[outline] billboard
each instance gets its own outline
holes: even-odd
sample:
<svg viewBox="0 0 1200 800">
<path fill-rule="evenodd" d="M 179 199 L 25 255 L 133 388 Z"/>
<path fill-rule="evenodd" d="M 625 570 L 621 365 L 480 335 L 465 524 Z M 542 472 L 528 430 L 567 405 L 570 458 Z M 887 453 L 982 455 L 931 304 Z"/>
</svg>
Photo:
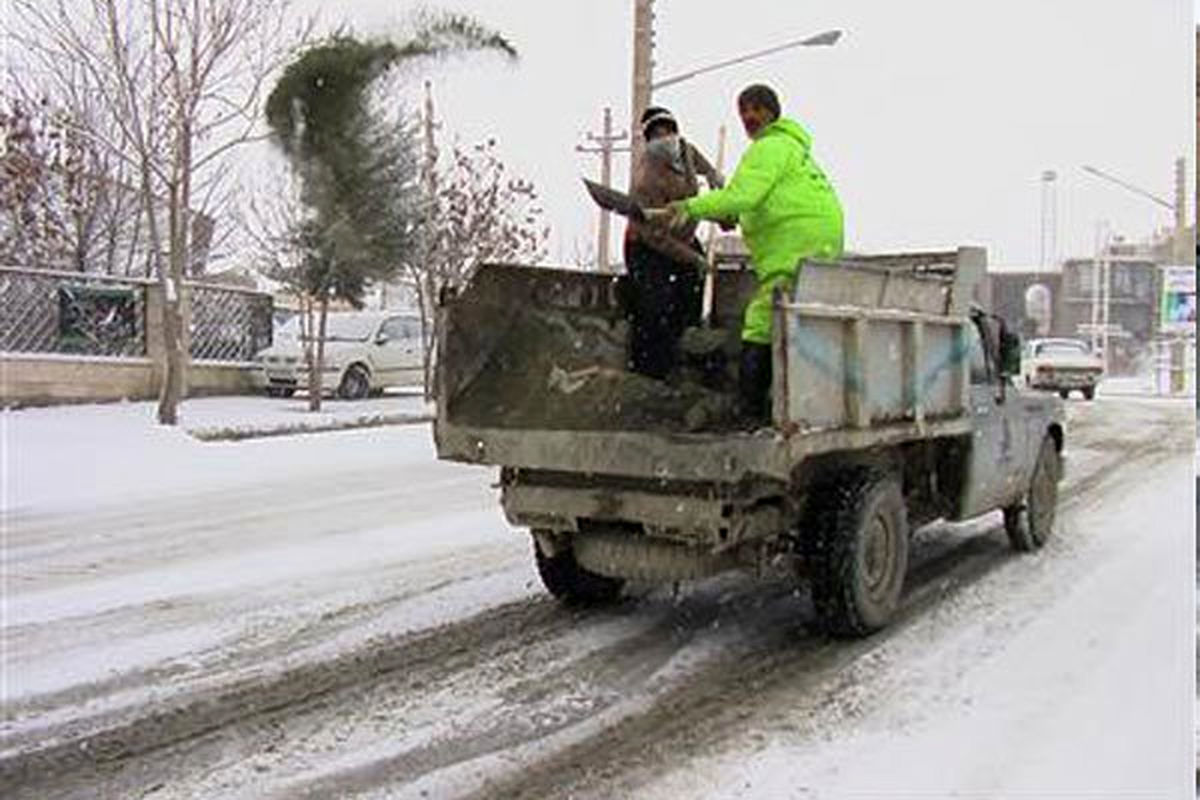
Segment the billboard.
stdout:
<svg viewBox="0 0 1200 800">
<path fill-rule="evenodd" d="M 1186 266 L 1166 266 L 1161 269 L 1163 277 L 1160 310 L 1160 331 L 1167 333 L 1194 333 L 1196 325 L 1196 266 Z"/>
</svg>

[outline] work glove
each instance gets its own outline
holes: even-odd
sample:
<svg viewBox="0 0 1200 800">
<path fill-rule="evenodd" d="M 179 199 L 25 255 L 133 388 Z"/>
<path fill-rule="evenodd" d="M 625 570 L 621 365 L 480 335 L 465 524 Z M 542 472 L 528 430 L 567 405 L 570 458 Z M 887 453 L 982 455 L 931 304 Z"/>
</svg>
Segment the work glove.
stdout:
<svg viewBox="0 0 1200 800">
<path fill-rule="evenodd" d="M 664 207 L 644 209 L 644 216 L 648 223 L 664 227 L 674 231 L 685 228 L 689 224 L 690 220 L 681 203 L 671 203 Z"/>
</svg>

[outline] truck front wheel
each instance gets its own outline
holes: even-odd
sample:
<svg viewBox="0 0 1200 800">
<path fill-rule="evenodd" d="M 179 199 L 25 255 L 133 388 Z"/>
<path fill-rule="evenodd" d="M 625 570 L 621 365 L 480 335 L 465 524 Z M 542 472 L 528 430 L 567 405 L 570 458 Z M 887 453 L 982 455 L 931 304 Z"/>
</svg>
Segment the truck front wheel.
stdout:
<svg viewBox="0 0 1200 800">
<path fill-rule="evenodd" d="M 877 631 L 888 623 L 898 607 L 907 566 L 909 535 L 905 503 L 899 483 L 895 477 L 873 469 L 858 469 L 843 474 L 816 492 L 814 513 L 810 515 L 814 547 L 811 552 L 813 602 L 824 631 L 836 636 L 859 637 Z"/>
<path fill-rule="evenodd" d="M 548 592 L 563 604 L 570 607 L 580 607 L 601 605 L 613 602 L 619 597 L 624 582 L 618 579 L 606 577 L 585 569 L 577 563 L 573 551 L 568 548 L 559 549 L 551 555 L 544 554 L 535 536 L 533 543 L 536 563 L 541 580 Z"/>
<path fill-rule="evenodd" d="M 1019 551 L 1026 552 L 1041 548 L 1049 537 L 1053 527 L 1057 502 L 1057 489 L 1061 468 L 1059 455 L 1053 437 L 1047 436 L 1043 439 L 1030 484 L 1021 501 L 1004 509 L 1004 523 L 1006 532 L 1013 548 Z"/>
</svg>

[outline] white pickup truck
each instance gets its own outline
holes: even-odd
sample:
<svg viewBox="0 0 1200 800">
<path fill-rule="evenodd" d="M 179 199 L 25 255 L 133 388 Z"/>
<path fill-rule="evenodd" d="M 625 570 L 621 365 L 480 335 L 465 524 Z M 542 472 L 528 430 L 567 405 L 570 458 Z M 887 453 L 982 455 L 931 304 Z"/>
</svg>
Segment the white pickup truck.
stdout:
<svg viewBox="0 0 1200 800">
<path fill-rule="evenodd" d="M 459 292 L 442 297 L 435 438 L 440 458 L 500 466 L 501 503 L 509 521 L 531 532 L 537 566 L 547 590 L 567 604 L 594 603 L 614 599 L 626 580 L 672 582 L 739 568 L 762 572 L 783 563 L 808 579 L 820 621 L 834 635 L 864 635 L 885 626 L 897 608 L 905 576 L 910 531 L 937 518 L 958 520 L 1000 509 L 1014 549 L 1040 548 L 1052 531 L 1065 435 L 1060 399 L 1017 389 L 1019 344 L 999 319 L 972 305 L 973 289 L 984 273 L 985 251 L 967 246 L 956 251 L 868 256 L 803 266 L 793 291 L 775 298 L 772 424 L 752 432 L 719 414 L 737 379 L 719 365 L 701 363 L 699 382 L 653 380 L 627 372 L 627 285 L 624 277 L 507 265 L 483 265 Z M 715 279 L 714 322 L 736 353 L 742 307 L 756 286 L 749 271 L 721 271 Z"/>
</svg>

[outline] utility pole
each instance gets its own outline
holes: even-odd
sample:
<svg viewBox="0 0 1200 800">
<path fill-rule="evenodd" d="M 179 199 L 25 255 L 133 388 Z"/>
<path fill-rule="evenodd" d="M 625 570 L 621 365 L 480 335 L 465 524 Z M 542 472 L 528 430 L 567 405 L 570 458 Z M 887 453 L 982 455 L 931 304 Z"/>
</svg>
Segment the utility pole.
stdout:
<svg viewBox="0 0 1200 800">
<path fill-rule="evenodd" d="M 1191 242 L 1185 242 L 1187 225 L 1186 178 L 1186 158 L 1180 157 L 1175 160 L 1175 185 L 1173 255 L 1176 264 L 1184 264 L 1192 261 Z"/>
<path fill-rule="evenodd" d="M 654 64 L 652 56 L 654 34 L 653 25 L 653 0 L 635 0 L 632 84 L 632 99 L 630 123 L 631 136 L 630 185 L 640 163 L 643 149 L 642 139 L 637 133 L 642 112 L 650 106 L 653 68 Z"/>
<path fill-rule="evenodd" d="M 588 139 L 599 144 L 592 147 L 577 145 L 576 150 L 580 152 L 599 153 L 601 158 L 601 185 L 607 187 L 611 186 L 611 161 L 613 152 L 630 150 L 628 147 L 615 147 L 614 143 L 628 137 L 627 132 L 613 134 L 611 108 L 604 107 L 602 132 L 598 136 L 592 133 L 587 134 Z M 610 268 L 609 250 L 610 211 L 601 208 L 597 248 L 597 271 L 608 272 Z"/>
<path fill-rule="evenodd" d="M 1102 288 L 1103 282 L 1107 278 L 1104 266 L 1109 240 L 1108 224 L 1098 220 L 1095 231 L 1095 254 L 1092 266 L 1092 294 L 1090 334 L 1092 351 L 1100 350 L 1101 332 L 1101 315 L 1102 297 L 1106 294 Z M 1104 357 L 1107 366 L 1107 353 Z"/>
</svg>

